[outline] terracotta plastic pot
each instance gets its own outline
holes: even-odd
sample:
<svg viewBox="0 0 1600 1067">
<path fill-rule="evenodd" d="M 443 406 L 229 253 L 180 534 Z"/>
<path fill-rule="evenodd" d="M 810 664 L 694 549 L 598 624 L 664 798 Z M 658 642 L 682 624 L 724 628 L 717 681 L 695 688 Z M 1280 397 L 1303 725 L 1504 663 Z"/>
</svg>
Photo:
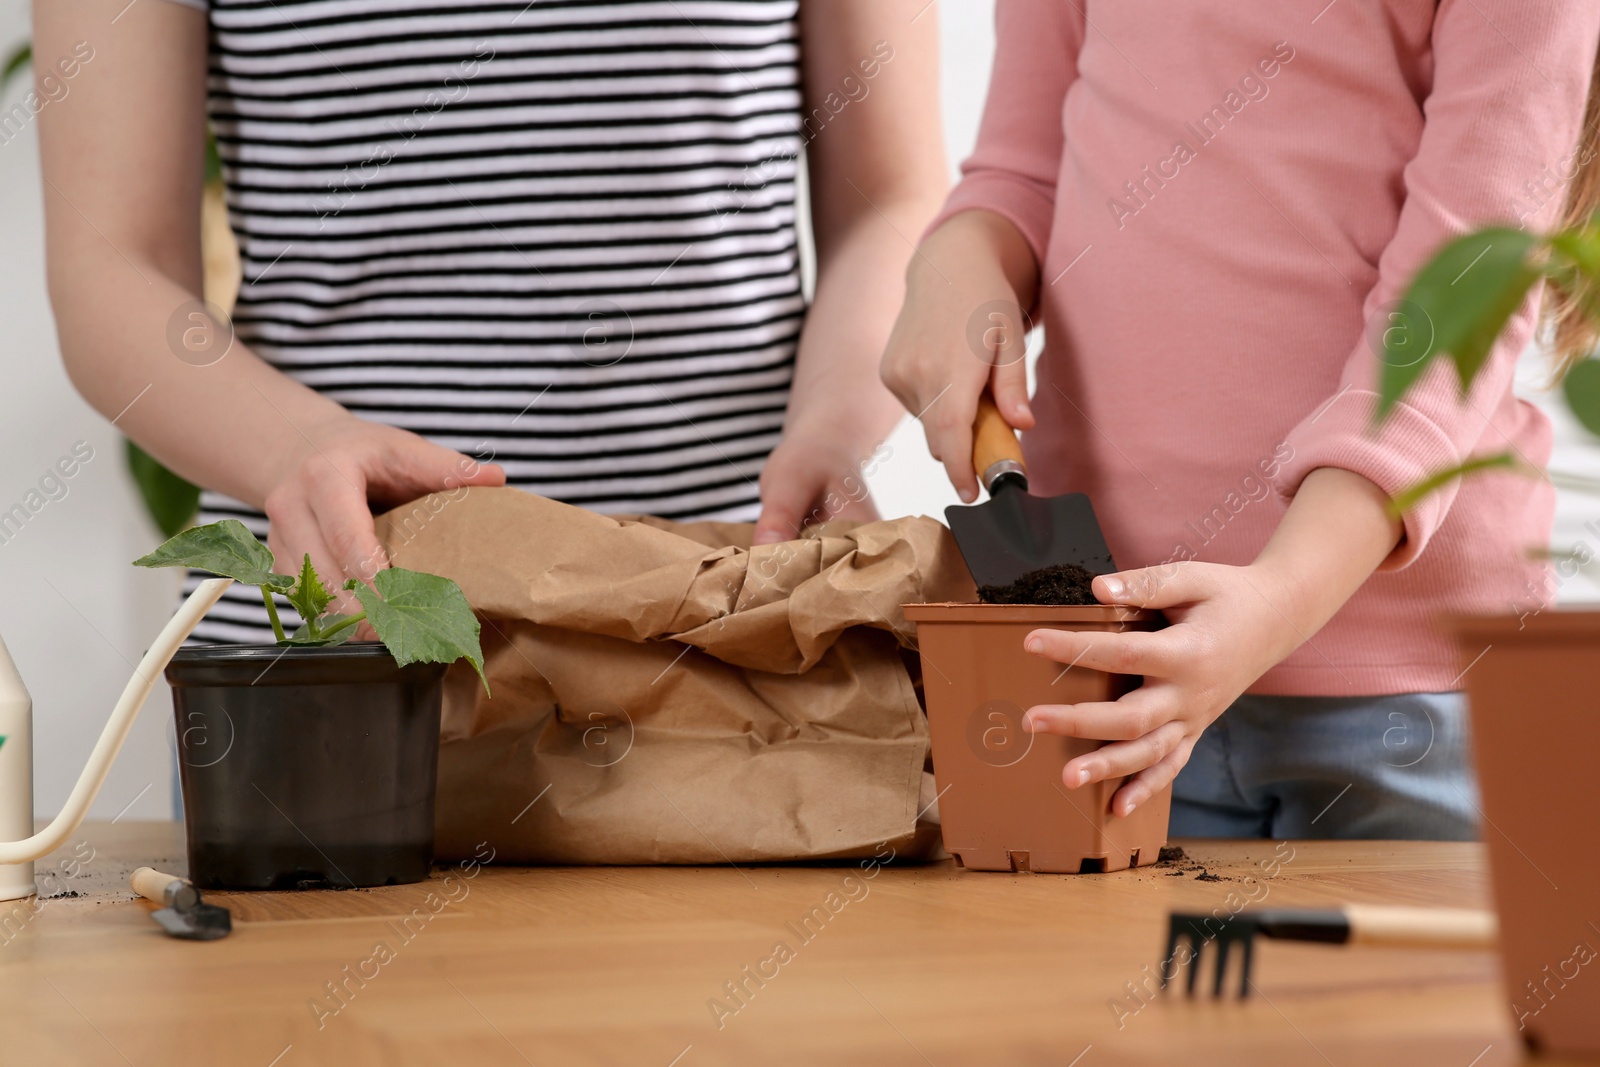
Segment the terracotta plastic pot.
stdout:
<svg viewBox="0 0 1600 1067">
<path fill-rule="evenodd" d="M 1156 627 L 1155 614 L 1105 606 L 1036 606 L 973 604 L 908 605 L 904 612 L 917 626 L 944 844 L 961 865 L 970 869 L 1062 873 L 1113 871 L 1154 863 L 1167 835 L 1171 789 L 1154 796 L 1126 819 L 1111 815 L 1108 804 L 1122 778 L 1068 791 L 1060 778 L 1067 760 L 1099 747 L 1102 742 L 1026 732 L 1021 715 L 1036 704 L 1111 700 L 1137 686 L 1139 679 L 1075 667 L 1068 669 L 1023 651 L 1024 636 L 1037 627 L 1113 632 Z"/>
<path fill-rule="evenodd" d="M 1596 760 L 1600 753 L 1600 612 L 1552 612 L 1525 619 L 1514 616 L 1452 619 L 1446 623 L 1462 653 L 1484 817 L 1482 832 L 1488 851 L 1500 926 L 1504 979 L 1514 1024 L 1530 1047 L 1549 1052 L 1600 1055 L 1600 835 L 1600 796 L 1596 790 Z"/>
<path fill-rule="evenodd" d="M 351 644 L 327 647 L 209 646 L 180 648 L 165 671 L 174 697 L 190 878 L 204 888 L 267 889 L 374 886 L 418 882 L 428 877 L 433 857 L 435 795 L 444 664 L 399 665 L 381 644 Z"/>
</svg>

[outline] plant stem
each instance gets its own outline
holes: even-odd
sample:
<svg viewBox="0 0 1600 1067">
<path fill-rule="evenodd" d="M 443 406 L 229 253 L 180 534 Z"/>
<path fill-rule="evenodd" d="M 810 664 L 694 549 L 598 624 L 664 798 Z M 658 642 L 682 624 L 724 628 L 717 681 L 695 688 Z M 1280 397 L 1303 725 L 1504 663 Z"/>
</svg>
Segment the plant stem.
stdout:
<svg viewBox="0 0 1600 1067">
<path fill-rule="evenodd" d="M 327 638 L 344 629 L 357 624 L 366 619 L 366 612 L 362 612 L 346 618 L 322 631 L 319 636 L 323 638 Z"/>
<path fill-rule="evenodd" d="M 272 597 L 271 591 L 265 586 L 260 586 L 260 590 L 277 642 L 282 643 L 287 639 L 280 620 L 278 612 Z"/>
</svg>

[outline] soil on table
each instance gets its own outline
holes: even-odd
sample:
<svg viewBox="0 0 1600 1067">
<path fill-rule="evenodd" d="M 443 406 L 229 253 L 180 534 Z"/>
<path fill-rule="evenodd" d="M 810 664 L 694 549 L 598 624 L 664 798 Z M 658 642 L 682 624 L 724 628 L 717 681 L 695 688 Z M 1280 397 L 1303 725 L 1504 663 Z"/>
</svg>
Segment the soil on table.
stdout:
<svg viewBox="0 0 1600 1067">
<path fill-rule="evenodd" d="M 978 595 L 981 602 L 992 604 L 1034 605 L 1093 605 L 1098 603 L 1090 587 L 1094 573 L 1075 564 L 1060 564 L 1028 572 L 1007 586 L 979 586 Z"/>
<path fill-rule="evenodd" d="M 1186 877 L 1192 874 L 1195 880 L 1213 882 L 1236 881 L 1233 877 L 1215 874 L 1209 871 L 1206 867 L 1189 856 L 1181 846 L 1162 846 L 1159 851 L 1158 860 L 1152 867 L 1171 877 Z"/>
</svg>

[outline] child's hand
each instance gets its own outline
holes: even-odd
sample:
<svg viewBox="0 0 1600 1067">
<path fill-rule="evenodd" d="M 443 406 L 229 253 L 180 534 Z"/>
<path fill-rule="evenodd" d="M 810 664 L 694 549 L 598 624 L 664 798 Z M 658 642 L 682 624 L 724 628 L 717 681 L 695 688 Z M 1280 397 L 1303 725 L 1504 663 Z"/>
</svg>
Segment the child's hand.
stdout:
<svg viewBox="0 0 1600 1067">
<path fill-rule="evenodd" d="M 1144 676 L 1143 685 L 1114 702 L 1034 706 L 1024 719 L 1031 730 L 1112 742 L 1066 763 L 1062 779 L 1068 788 L 1131 774 L 1111 800 L 1112 813 L 1123 817 L 1170 783 L 1181 770 L 1200 735 L 1248 686 L 1306 639 L 1291 620 L 1299 614 L 1285 585 L 1259 566 L 1241 567 L 1201 562 L 1185 562 L 1095 578 L 1094 590 L 1101 602 L 1164 609 L 1172 625 L 1162 631 L 1111 633 L 1035 630 L 1024 639 L 1027 651 L 1073 667 Z"/>
<path fill-rule="evenodd" d="M 1276 532 L 1253 564 L 1244 567 L 1202 562 L 1181 562 L 1095 578 L 1094 591 L 1100 602 L 1164 610 L 1172 625 L 1156 632 L 1097 633 L 1035 630 L 1024 641 L 1028 651 L 1067 665 L 1145 677 L 1142 685 L 1114 702 L 1035 706 L 1024 718 L 1030 730 L 1113 742 L 1068 762 L 1062 777 L 1068 788 L 1130 774 L 1112 799 L 1112 813 L 1125 816 L 1172 781 L 1185 764 L 1200 733 L 1256 680 L 1319 630 L 1394 549 L 1404 533 L 1382 489 L 1359 474 L 1329 466 L 1307 474 Z"/>
<path fill-rule="evenodd" d="M 966 503 L 976 499 L 979 485 L 972 464 L 972 429 L 980 395 L 989 388 L 1002 415 L 1016 429 L 1030 429 L 1035 422 L 1028 404 L 1025 364 L 1026 330 L 1020 308 L 1031 306 L 1037 284 L 1037 267 L 1026 241 L 1010 222 L 988 211 L 966 211 L 953 216 L 927 237 L 907 268 L 907 297 L 886 347 L 880 371 L 883 381 L 906 408 L 922 421 L 931 454 L 945 466 L 949 479 Z"/>
</svg>

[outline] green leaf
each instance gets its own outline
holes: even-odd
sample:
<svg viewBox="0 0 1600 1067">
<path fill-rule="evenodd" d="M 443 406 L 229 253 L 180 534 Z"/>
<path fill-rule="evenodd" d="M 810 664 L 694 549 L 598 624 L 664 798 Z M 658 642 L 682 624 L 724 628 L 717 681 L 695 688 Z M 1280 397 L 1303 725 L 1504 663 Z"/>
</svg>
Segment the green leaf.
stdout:
<svg viewBox="0 0 1600 1067">
<path fill-rule="evenodd" d="M 0 70 L 0 91 L 4 91 L 8 86 L 12 78 L 25 67 L 31 64 L 32 56 L 31 42 L 25 42 L 15 48 Z"/>
<path fill-rule="evenodd" d="M 1568 260 L 1580 271 L 1592 280 L 1600 276 L 1600 232 L 1592 228 L 1584 228 L 1555 234 L 1550 239 L 1550 246 L 1558 255 Z"/>
<path fill-rule="evenodd" d="M 293 590 L 287 593 L 286 597 L 310 629 L 321 631 L 319 621 L 333 596 L 319 579 L 307 552 L 304 556 L 302 568 Z"/>
<path fill-rule="evenodd" d="M 125 441 L 125 460 L 149 515 L 163 535 L 170 538 L 190 525 L 198 509 L 200 489 L 169 470 L 130 439 Z"/>
<path fill-rule="evenodd" d="M 134 561 L 135 565 L 146 567 L 186 567 L 232 578 L 244 584 L 287 590 L 294 586 L 294 578 L 270 571 L 273 561 L 272 553 L 238 520 L 226 519 L 209 525 L 191 528 L 176 535 L 152 552 Z"/>
<path fill-rule="evenodd" d="M 223 169 L 214 131 L 208 122 L 206 130 L 204 174 L 204 181 L 206 185 L 222 181 Z"/>
<path fill-rule="evenodd" d="M 1397 494 L 1388 505 L 1390 512 L 1397 517 L 1412 509 L 1417 503 L 1453 480 L 1489 469 L 1510 469 L 1525 470 L 1525 466 L 1512 453 L 1500 453 L 1491 455 L 1474 457 L 1462 463 L 1439 470 Z"/>
<path fill-rule="evenodd" d="M 1563 382 L 1563 389 L 1568 405 L 1583 426 L 1593 434 L 1600 435 L 1600 360 L 1586 359 L 1573 366 L 1568 372 Z"/>
<path fill-rule="evenodd" d="M 448 578 L 390 567 L 375 574 L 374 588 L 358 583 L 353 588 L 380 640 L 401 665 L 413 662 L 451 663 L 466 657 L 483 678 L 483 659 L 479 640 L 480 626 L 459 586 Z"/>
<path fill-rule="evenodd" d="M 1463 394 L 1467 391 L 1512 314 L 1520 307 L 1541 271 L 1529 259 L 1543 241 L 1538 236 L 1510 228 L 1488 228 L 1451 241 L 1416 275 L 1394 316 L 1404 327 L 1385 330 L 1376 421 L 1381 422 L 1436 355 L 1448 354 L 1454 362 Z"/>
</svg>

